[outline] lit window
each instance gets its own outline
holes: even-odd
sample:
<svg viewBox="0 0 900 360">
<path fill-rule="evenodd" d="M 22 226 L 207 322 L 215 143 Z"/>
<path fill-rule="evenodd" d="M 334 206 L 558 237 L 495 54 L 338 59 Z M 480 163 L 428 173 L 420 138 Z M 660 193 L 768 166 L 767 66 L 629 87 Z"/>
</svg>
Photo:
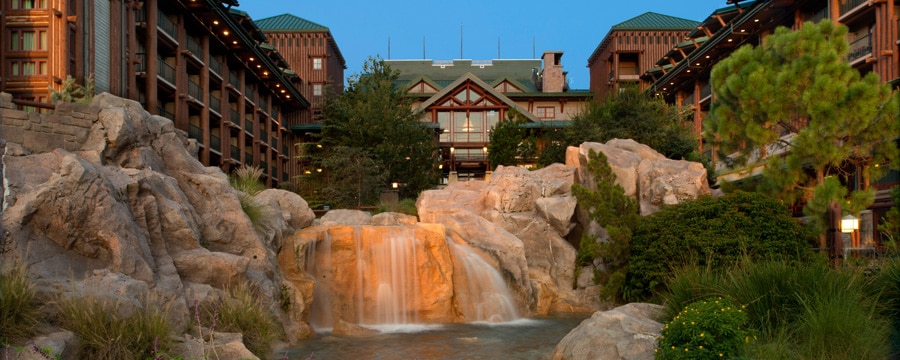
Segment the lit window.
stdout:
<svg viewBox="0 0 900 360">
<path fill-rule="evenodd" d="M 322 85 L 320 84 L 314 84 L 313 87 L 313 96 L 322 96 Z"/>
<path fill-rule="evenodd" d="M 22 51 L 47 50 L 47 32 L 43 30 L 9 30 L 9 50 L 14 51 Z"/>
<path fill-rule="evenodd" d="M 313 69 L 316 70 L 321 70 L 323 65 L 322 60 L 322 58 L 314 58 L 313 61 Z"/>
<path fill-rule="evenodd" d="M 537 107 L 536 115 L 540 118 L 545 119 L 550 119 L 555 118 L 555 108 L 553 107 L 544 107 L 541 106 Z"/>
</svg>

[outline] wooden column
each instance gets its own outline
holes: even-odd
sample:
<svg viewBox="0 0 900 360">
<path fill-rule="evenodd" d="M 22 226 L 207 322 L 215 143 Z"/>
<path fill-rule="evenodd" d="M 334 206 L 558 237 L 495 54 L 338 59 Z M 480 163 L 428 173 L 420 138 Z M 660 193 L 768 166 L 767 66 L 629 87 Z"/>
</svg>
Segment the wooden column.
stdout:
<svg viewBox="0 0 900 360">
<path fill-rule="evenodd" d="M 158 0 L 146 0 L 144 6 L 144 10 L 147 21 L 147 36 L 144 48 L 146 52 L 145 56 L 146 66 L 146 88 L 145 93 L 146 105 L 146 110 L 153 114 L 159 114 L 158 107 L 159 103 L 157 99 L 158 91 L 157 77 L 159 72 L 157 60 L 158 54 L 157 48 L 158 36 L 157 24 L 158 24 L 157 14 Z"/>
</svg>

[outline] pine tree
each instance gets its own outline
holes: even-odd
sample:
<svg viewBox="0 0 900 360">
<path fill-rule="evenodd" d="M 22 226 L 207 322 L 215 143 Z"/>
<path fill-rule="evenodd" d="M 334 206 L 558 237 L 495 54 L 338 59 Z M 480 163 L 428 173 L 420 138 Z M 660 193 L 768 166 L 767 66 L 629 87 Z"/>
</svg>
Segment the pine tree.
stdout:
<svg viewBox="0 0 900 360">
<path fill-rule="evenodd" d="M 720 156 L 736 167 L 749 169 L 764 166 L 760 189 L 788 202 L 799 199 L 808 202 L 806 213 L 820 218 L 830 200 L 841 200 L 851 211 L 865 208 L 874 200 L 874 191 L 865 185 L 881 176 L 888 163 L 897 165 L 898 151 L 892 140 L 898 136 L 898 97 L 892 97 L 890 87 L 880 83 L 877 74 L 871 73 L 862 76 L 845 61 L 848 48 L 846 39 L 847 27 L 823 20 L 819 24 L 805 23 L 798 32 L 781 27 L 765 39 L 761 46 L 743 46 L 712 69 L 711 80 L 715 95 L 706 131 L 707 138 L 718 147 Z M 855 169 L 862 175 L 863 189 L 855 190 L 847 196 L 848 190 L 836 181 L 825 181 L 831 176 L 846 176 Z"/>
</svg>

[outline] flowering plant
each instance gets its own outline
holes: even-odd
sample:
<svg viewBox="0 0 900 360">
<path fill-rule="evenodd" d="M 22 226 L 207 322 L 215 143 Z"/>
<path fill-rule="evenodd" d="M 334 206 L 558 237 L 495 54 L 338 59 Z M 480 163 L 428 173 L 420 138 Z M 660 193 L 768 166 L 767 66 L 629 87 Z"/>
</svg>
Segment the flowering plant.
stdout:
<svg viewBox="0 0 900 360">
<path fill-rule="evenodd" d="M 665 326 L 657 342 L 658 347 L 655 353 L 655 359 L 660 360 L 685 359 L 733 359 L 741 353 L 745 344 L 751 341 L 744 327 L 748 317 L 743 310 L 744 306 L 737 305 L 727 298 L 718 297 L 699 301 L 692 303 L 687 306 Z"/>
</svg>

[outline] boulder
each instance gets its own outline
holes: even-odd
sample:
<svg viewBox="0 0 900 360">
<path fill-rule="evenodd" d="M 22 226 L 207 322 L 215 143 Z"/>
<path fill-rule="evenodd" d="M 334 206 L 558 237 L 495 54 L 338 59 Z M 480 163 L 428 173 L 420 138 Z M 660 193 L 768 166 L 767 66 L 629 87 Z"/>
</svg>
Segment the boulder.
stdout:
<svg viewBox="0 0 900 360">
<path fill-rule="evenodd" d="M 371 224 L 372 217 L 371 213 L 365 211 L 345 209 L 334 209 L 336 210 L 331 210 L 324 214 L 318 221 L 318 225 L 330 226 L 337 225 L 367 225 Z"/>
<path fill-rule="evenodd" d="M 335 323 L 332 332 L 333 335 L 358 336 L 362 336 L 378 334 L 381 332 L 379 330 L 371 329 L 358 325 L 345 321 L 342 319 L 338 319 Z"/>
<path fill-rule="evenodd" d="M 411 225 L 415 225 L 418 221 L 418 217 L 401 213 L 391 212 L 384 212 L 372 216 L 371 220 L 371 224 L 375 226 L 388 226 Z"/>
<path fill-rule="evenodd" d="M 557 360 L 571 359 L 622 360 L 653 360 L 656 347 L 656 340 L 660 335 L 663 325 L 655 320 L 661 313 L 663 307 L 655 304 L 631 303 L 606 311 L 599 311 L 595 313 L 566 335 L 555 347 L 552 359 Z"/>
</svg>

